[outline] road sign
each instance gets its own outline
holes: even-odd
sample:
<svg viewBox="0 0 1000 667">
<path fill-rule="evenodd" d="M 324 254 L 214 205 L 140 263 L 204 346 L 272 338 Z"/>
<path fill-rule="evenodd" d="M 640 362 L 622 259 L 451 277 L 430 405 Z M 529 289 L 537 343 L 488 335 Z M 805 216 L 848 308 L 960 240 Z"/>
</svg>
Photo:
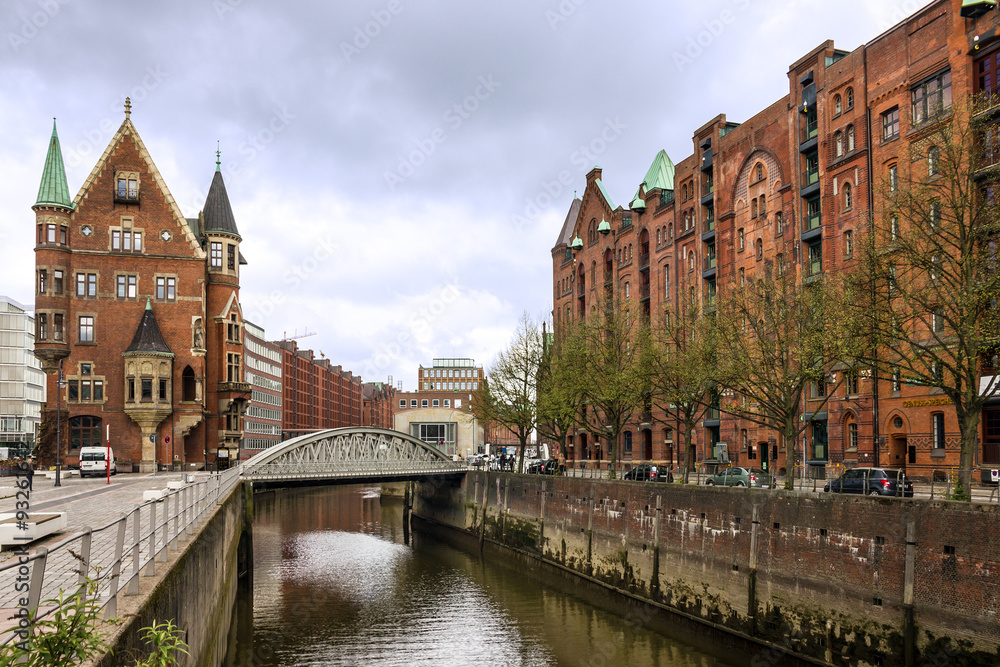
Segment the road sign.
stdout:
<svg viewBox="0 0 1000 667">
<path fill-rule="evenodd" d="M 155 443 L 157 439 L 157 435 L 155 434 L 151 434 L 149 437 L 150 442 Z"/>
</svg>

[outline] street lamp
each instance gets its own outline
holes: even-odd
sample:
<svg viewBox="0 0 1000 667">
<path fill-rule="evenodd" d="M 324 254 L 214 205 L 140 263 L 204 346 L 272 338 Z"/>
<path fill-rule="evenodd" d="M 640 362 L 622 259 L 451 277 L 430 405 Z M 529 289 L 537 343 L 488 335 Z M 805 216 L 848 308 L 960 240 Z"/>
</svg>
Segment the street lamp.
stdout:
<svg viewBox="0 0 1000 667">
<path fill-rule="evenodd" d="M 60 359 L 58 366 L 57 389 L 57 424 L 56 447 L 56 464 L 55 487 L 61 487 L 61 391 L 67 385 L 64 379 L 63 366 L 63 360 Z"/>
</svg>

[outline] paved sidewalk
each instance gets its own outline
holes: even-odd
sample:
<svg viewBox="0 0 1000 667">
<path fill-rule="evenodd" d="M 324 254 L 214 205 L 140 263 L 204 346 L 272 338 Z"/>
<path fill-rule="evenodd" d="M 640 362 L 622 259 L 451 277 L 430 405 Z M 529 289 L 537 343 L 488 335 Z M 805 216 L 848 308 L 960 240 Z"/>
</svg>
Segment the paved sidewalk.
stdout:
<svg viewBox="0 0 1000 667">
<path fill-rule="evenodd" d="M 113 475 L 109 484 L 103 479 L 62 478 L 60 487 L 54 487 L 54 481 L 36 475 L 30 499 L 29 515 L 42 512 L 67 512 L 67 530 L 29 544 L 29 554 L 41 546 L 52 547 L 69 536 L 89 528 L 96 529 L 129 513 L 143 503 L 143 493 L 148 490 L 165 489 L 169 481 L 180 481 L 183 473 L 159 473 L 155 475 L 138 473 Z M 41 597 L 42 601 L 55 597 L 60 589 L 67 589 L 76 584 L 80 564 L 65 547 L 49 555 Z M 8 627 L 10 616 L 16 608 L 18 598 L 26 594 L 15 590 L 17 567 L 0 572 L 0 627 Z M 117 529 L 113 528 L 92 535 L 91 564 L 109 564 L 114 558 Z M 127 548 L 122 566 L 122 585 L 131 571 L 131 555 Z M 0 498 L 0 512 L 14 512 L 16 498 Z M 149 529 L 150 511 L 143 510 L 140 517 L 140 526 L 144 535 Z M 9 546 L 0 555 L 0 565 L 6 565 L 15 555 Z M 149 540 L 143 540 L 140 561 L 149 555 Z M 132 521 L 128 520 L 126 531 L 126 545 L 132 540 Z M 188 473 L 197 481 L 207 479 L 211 473 Z M 163 521 L 163 504 L 158 504 L 157 521 Z M 9 478 L 0 478 L 0 489 Z M 80 545 L 77 541 L 72 550 L 79 551 Z M 175 504 L 171 499 L 169 508 L 172 512 Z M 90 577 L 96 576 L 92 569 Z"/>
</svg>

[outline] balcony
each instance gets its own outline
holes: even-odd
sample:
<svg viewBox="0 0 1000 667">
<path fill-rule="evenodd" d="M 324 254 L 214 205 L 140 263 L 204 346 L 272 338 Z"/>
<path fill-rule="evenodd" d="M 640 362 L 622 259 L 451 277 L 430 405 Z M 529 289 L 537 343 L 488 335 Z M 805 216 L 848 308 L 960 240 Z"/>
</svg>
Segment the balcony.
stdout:
<svg viewBox="0 0 1000 667">
<path fill-rule="evenodd" d="M 649 300 L 650 298 L 650 284 L 642 284 L 639 286 L 640 294 L 640 301 Z"/>
<path fill-rule="evenodd" d="M 604 271 L 604 287 L 608 288 L 612 287 L 613 283 L 613 271 Z"/>
<path fill-rule="evenodd" d="M 126 187 L 121 186 L 114 188 L 114 203 L 139 204 L 139 193 L 137 187 Z"/>
<path fill-rule="evenodd" d="M 577 294 L 578 298 L 584 298 L 585 294 L 585 284 L 583 280 L 578 283 L 577 290 Z"/>
<path fill-rule="evenodd" d="M 814 194 L 819 191 L 819 175 L 818 164 L 810 165 L 807 164 L 806 170 L 802 172 L 801 189 L 801 196 L 806 197 Z"/>
<path fill-rule="evenodd" d="M 803 220 L 802 240 L 807 241 L 821 236 L 822 230 L 821 212 L 817 211 L 807 211 L 806 216 Z"/>
<path fill-rule="evenodd" d="M 640 271 L 644 270 L 648 270 L 650 261 L 650 255 L 647 248 L 647 252 L 640 252 L 638 257 L 639 267 Z"/>
<path fill-rule="evenodd" d="M 706 186 L 706 190 L 702 195 L 700 200 L 702 205 L 707 205 L 712 203 L 714 196 L 714 187 L 711 183 Z"/>
<path fill-rule="evenodd" d="M 818 142 L 818 121 L 816 116 L 810 115 L 804 120 L 800 129 L 800 152 L 805 152 L 814 149 Z"/>
<path fill-rule="evenodd" d="M 704 296 L 703 306 L 704 312 L 709 313 L 716 311 L 717 299 L 716 294 L 712 291 Z"/>
<path fill-rule="evenodd" d="M 703 260 L 703 270 L 704 272 L 715 270 L 717 267 L 717 259 L 715 255 L 708 255 Z"/>
<path fill-rule="evenodd" d="M 803 277 L 806 282 L 812 282 L 819 279 L 822 275 L 822 262 L 821 258 L 810 258 L 803 264 Z"/>
</svg>

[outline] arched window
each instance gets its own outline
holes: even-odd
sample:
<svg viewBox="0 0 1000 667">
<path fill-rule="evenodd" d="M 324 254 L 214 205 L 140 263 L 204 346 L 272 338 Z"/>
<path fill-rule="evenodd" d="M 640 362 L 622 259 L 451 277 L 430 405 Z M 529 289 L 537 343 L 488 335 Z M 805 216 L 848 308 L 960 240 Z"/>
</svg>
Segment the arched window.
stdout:
<svg viewBox="0 0 1000 667">
<path fill-rule="evenodd" d="M 855 129 L 853 125 L 849 125 L 846 130 L 847 140 L 847 152 L 851 152 L 855 150 Z"/>
<path fill-rule="evenodd" d="M 763 180 L 764 176 L 763 167 L 762 163 L 758 163 L 756 166 L 756 180 L 758 181 Z"/>
<path fill-rule="evenodd" d="M 658 246 L 661 242 L 661 229 L 657 227 L 656 232 L 656 243 Z"/>
<path fill-rule="evenodd" d="M 842 99 L 840 95 L 835 95 L 834 100 L 834 115 L 836 116 L 841 114 L 842 110 Z"/>
<path fill-rule="evenodd" d="M 83 447 L 100 446 L 103 444 L 101 431 L 102 421 L 100 417 L 84 416 L 74 417 L 69 419 L 70 436 L 70 449 L 75 450 Z"/>
<path fill-rule="evenodd" d="M 193 401 L 197 400 L 196 395 L 196 384 L 194 372 L 190 366 L 186 366 L 182 373 L 182 401 Z"/>
<path fill-rule="evenodd" d="M 673 238 L 673 227 L 672 222 L 668 224 L 668 239 L 672 240 Z"/>
<path fill-rule="evenodd" d="M 756 252 L 758 260 L 762 259 L 763 255 L 763 242 L 761 238 L 756 239 Z"/>
<path fill-rule="evenodd" d="M 670 266 L 665 264 L 664 269 L 664 300 L 670 299 Z"/>
<path fill-rule="evenodd" d="M 761 218 L 766 217 L 766 209 L 765 196 L 761 195 L 759 198 L 759 212 Z"/>
<path fill-rule="evenodd" d="M 745 287 L 745 269 L 741 267 L 738 272 L 739 278 L 739 285 L 741 288 Z"/>
<path fill-rule="evenodd" d="M 844 209 L 846 210 L 851 209 L 852 205 L 852 188 L 850 183 L 845 183 L 843 187 L 844 203 Z"/>
<path fill-rule="evenodd" d="M 844 253 L 847 258 L 853 256 L 853 234 L 852 230 L 846 230 L 843 235 L 844 239 Z"/>
<path fill-rule="evenodd" d="M 939 169 L 940 149 L 936 146 L 931 146 L 928 150 L 927 156 L 928 170 L 929 177 L 939 174 Z"/>
<path fill-rule="evenodd" d="M 737 231 L 737 243 L 738 251 L 742 252 L 745 247 L 745 242 L 744 229 L 740 227 Z"/>
<path fill-rule="evenodd" d="M 853 109 L 854 103 L 854 93 L 853 88 L 848 88 L 846 92 L 846 107 L 848 110 Z"/>
<path fill-rule="evenodd" d="M 632 261 L 633 257 L 633 249 L 632 244 L 629 244 L 628 249 L 628 261 Z"/>
<path fill-rule="evenodd" d="M 784 273 L 784 259 L 783 254 L 780 253 L 776 256 L 775 263 L 778 277 L 783 277 Z"/>
<path fill-rule="evenodd" d="M 842 133 L 839 131 L 834 134 L 835 156 L 838 157 L 842 156 L 844 152 L 844 148 L 843 137 Z"/>
<path fill-rule="evenodd" d="M 758 202 L 756 198 L 751 200 L 751 218 L 757 218 L 758 214 Z"/>
</svg>

